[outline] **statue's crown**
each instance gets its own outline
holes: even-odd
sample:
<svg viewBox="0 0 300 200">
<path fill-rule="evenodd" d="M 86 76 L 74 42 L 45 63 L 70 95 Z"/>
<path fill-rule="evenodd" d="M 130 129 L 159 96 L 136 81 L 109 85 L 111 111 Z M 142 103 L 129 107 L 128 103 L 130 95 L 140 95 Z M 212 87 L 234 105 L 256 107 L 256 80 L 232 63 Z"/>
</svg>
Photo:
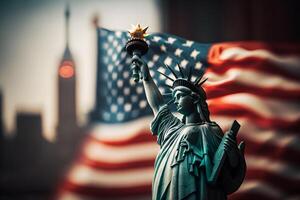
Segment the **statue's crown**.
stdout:
<svg viewBox="0 0 300 200">
<path fill-rule="evenodd" d="M 205 100 L 206 98 L 206 94 L 202 87 L 202 85 L 207 79 L 207 78 L 203 80 L 202 81 L 203 73 L 199 76 L 193 81 L 191 80 L 192 74 L 192 69 L 190 66 L 187 74 L 182 71 L 184 71 L 182 67 L 178 64 L 177 67 L 178 69 L 177 74 L 174 69 L 167 65 L 165 65 L 168 70 L 172 73 L 175 78 L 175 79 L 159 71 L 159 73 L 166 77 L 168 79 L 172 81 L 172 85 L 165 84 L 171 89 L 172 92 L 167 94 L 164 94 L 164 96 L 171 96 L 173 91 L 176 90 L 177 87 L 182 86 L 187 88 L 199 95 Z"/>
</svg>

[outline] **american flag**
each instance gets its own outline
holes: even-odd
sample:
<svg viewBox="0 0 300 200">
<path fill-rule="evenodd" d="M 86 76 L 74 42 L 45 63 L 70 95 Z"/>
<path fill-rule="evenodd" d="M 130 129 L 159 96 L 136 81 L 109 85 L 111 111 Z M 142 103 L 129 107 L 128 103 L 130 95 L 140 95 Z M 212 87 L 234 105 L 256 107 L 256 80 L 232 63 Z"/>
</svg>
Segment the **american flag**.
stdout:
<svg viewBox="0 0 300 200">
<path fill-rule="evenodd" d="M 300 128 L 300 56 L 300 46 L 289 44 L 268 44 L 260 42 L 241 42 L 210 44 L 201 44 L 167 34 L 154 33 L 148 36 L 149 51 L 143 58 L 150 68 L 150 72 L 162 93 L 167 92 L 163 85 L 169 81 L 156 71 L 160 71 L 171 76 L 164 66 L 168 65 L 174 68 L 176 64 L 180 64 L 186 71 L 192 68 L 194 78 L 205 72 L 204 77 L 209 78 L 204 87 L 207 93 L 211 118 L 215 121 L 226 131 L 234 119 L 238 120 L 242 126 L 238 137 L 246 141 L 245 155 L 248 168 L 246 178 L 238 191 L 228 197 L 233 200 L 262 199 L 300 199 L 300 170 L 299 166 L 300 146 L 299 132 Z M 156 143 L 156 138 L 151 135 L 149 126 L 153 117 L 150 109 L 146 101 L 142 83 L 134 83 L 130 78 L 131 74 L 129 70 L 131 59 L 124 48 L 129 36 L 126 32 L 109 30 L 98 28 L 98 64 L 96 116 L 92 124 L 91 132 L 84 143 L 80 156 L 68 173 L 59 193 L 58 199 L 67 200 L 92 199 L 151 199 L 151 186 L 154 162 L 159 147 Z"/>
</svg>

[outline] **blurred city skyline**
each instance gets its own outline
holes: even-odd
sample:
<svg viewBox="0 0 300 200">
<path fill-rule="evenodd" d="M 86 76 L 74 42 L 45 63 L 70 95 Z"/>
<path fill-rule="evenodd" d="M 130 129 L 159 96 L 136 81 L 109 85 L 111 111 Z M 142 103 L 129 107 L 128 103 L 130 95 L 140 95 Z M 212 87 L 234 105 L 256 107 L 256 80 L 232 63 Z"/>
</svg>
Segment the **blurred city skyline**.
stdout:
<svg viewBox="0 0 300 200">
<path fill-rule="evenodd" d="M 44 136 L 49 140 L 55 139 L 55 130 L 57 123 L 57 71 L 65 46 L 65 30 L 64 11 L 67 4 L 69 4 L 71 12 L 70 23 L 70 48 L 75 60 L 77 81 L 77 114 L 79 119 L 79 123 L 83 124 L 86 122 L 88 114 L 94 106 L 96 70 L 96 30 L 92 23 L 93 17 L 98 14 L 100 21 L 100 26 L 111 29 L 127 30 L 131 24 L 139 23 L 150 26 L 150 32 L 156 32 L 161 30 L 158 2 L 153 0 L 149 1 L 146 0 L 142 1 L 135 0 L 125 1 L 116 0 L 110 1 L 106 0 L 102 1 L 89 0 L 91 1 L 39 1 L 35 0 L 25 1 L 15 1 L 9 1 L 1 2 L 1 18 L 0 23 L 1 27 L 0 40 L 1 38 L 0 61 L 0 87 L 3 97 L 3 114 L 5 125 L 5 131 L 10 133 L 14 131 L 15 116 L 16 112 L 28 112 L 41 113 Z"/>
</svg>

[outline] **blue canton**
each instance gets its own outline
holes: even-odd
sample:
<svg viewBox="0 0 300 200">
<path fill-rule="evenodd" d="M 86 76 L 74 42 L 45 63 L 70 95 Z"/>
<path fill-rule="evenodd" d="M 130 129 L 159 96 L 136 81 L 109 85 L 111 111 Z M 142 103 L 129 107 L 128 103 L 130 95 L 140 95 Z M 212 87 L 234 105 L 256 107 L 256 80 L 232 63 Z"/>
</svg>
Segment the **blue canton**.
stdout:
<svg viewBox="0 0 300 200">
<path fill-rule="evenodd" d="M 125 46 L 130 37 L 127 32 L 117 31 L 112 31 L 101 28 L 98 31 L 98 54 L 97 89 L 97 99 L 96 106 L 97 120 L 106 123 L 120 123 L 129 121 L 144 116 L 151 114 L 151 110 L 147 103 L 142 83 L 142 81 L 135 83 L 131 78 L 130 66 L 131 64 L 131 56 L 125 51 Z M 164 84 L 172 85 L 172 82 L 156 71 L 162 72 L 172 77 L 171 72 L 164 67 L 167 65 L 178 71 L 177 63 L 187 72 L 191 66 L 193 71 L 192 80 L 195 80 L 204 70 L 207 65 L 207 55 L 211 44 L 201 44 L 168 34 L 154 33 L 147 36 L 146 40 L 149 46 L 148 53 L 142 57 L 149 66 L 151 75 L 158 86 L 162 94 L 169 92 Z"/>
</svg>

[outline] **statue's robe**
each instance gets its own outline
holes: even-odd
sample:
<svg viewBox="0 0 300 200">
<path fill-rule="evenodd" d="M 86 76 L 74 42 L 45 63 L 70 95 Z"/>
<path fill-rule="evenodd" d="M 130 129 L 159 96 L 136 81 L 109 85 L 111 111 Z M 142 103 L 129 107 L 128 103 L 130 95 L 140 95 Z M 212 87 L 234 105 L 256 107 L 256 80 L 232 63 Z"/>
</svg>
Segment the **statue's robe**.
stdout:
<svg viewBox="0 0 300 200">
<path fill-rule="evenodd" d="M 170 200 L 194 199 L 201 200 L 222 200 L 226 199 L 227 194 L 233 192 L 228 189 L 228 184 L 231 184 L 231 176 L 229 172 L 232 170 L 227 161 L 221 170 L 221 177 L 219 177 L 217 183 L 214 185 L 209 184 L 205 172 L 206 167 L 210 167 L 207 162 L 213 162 L 214 155 L 223 137 L 223 132 L 215 122 L 198 124 L 191 127 L 183 123 L 171 113 L 165 104 L 159 111 L 151 123 L 151 130 L 153 135 L 157 135 L 157 141 L 161 148 L 156 158 L 155 165 L 155 169 L 152 187 L 152 200 L 161 200 L 165 199 Z M 193 130 L 197 130 L 197 134 L 193 133 Z M 190 137 L 192 132 L 192 143 Z M 204 159 L 205 155 L 208 158 Z"/>
</svg>

